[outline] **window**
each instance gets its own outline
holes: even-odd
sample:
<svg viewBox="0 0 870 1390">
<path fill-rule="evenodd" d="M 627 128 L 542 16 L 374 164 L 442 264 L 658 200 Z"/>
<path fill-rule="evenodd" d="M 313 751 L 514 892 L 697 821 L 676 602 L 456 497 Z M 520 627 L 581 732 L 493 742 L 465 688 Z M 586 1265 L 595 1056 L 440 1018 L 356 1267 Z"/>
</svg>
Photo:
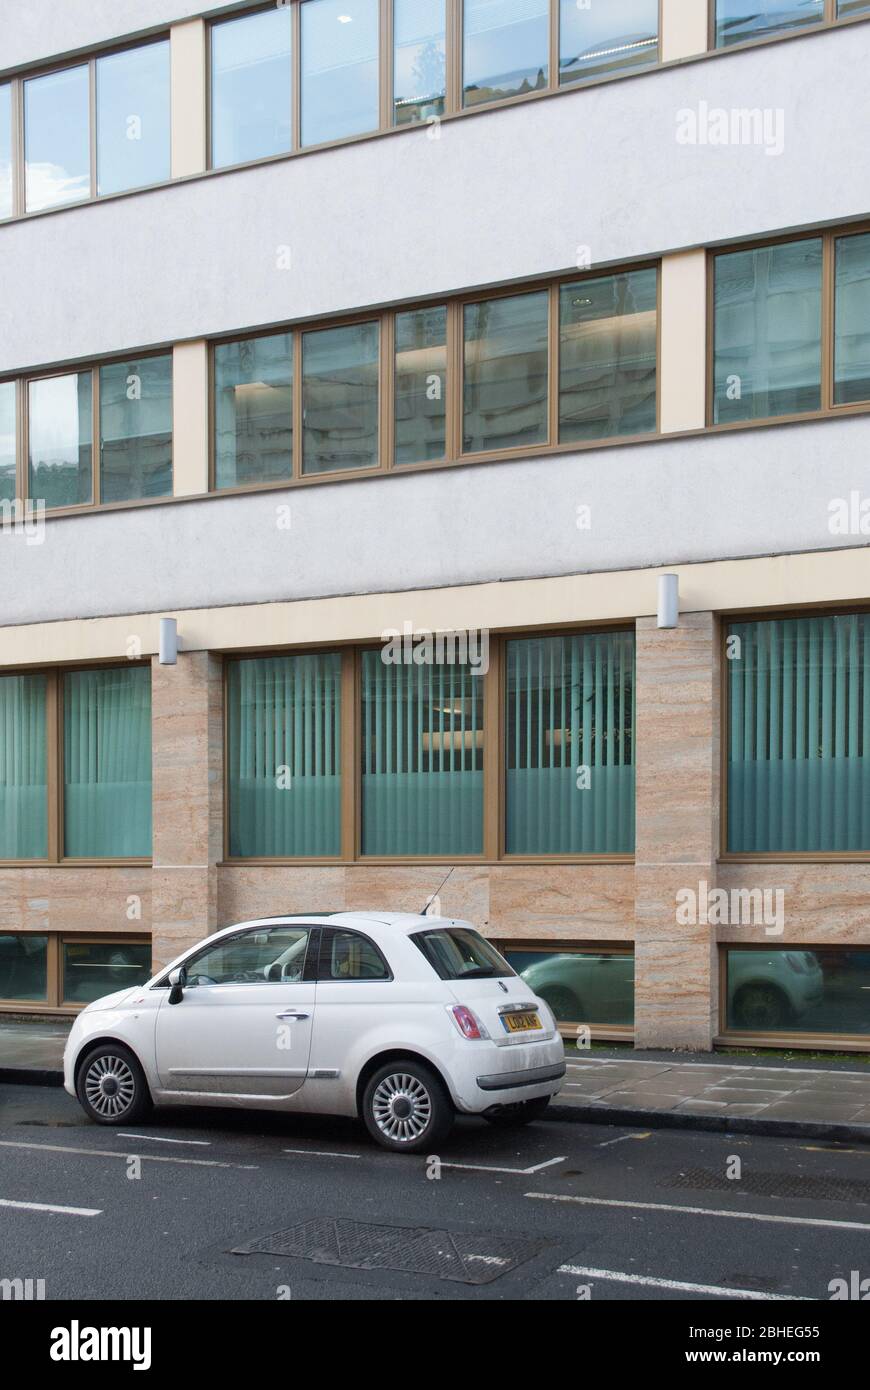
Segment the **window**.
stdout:
<svg viewBox="0 0 870 1390">
<path fill-rule="evenodd" d="M 225 937 L 185 962 L 187 974 L 186 988 L 204 987 L 209 985 L 260 984 L 302 981 L 311 927 L 304 925 L 286 924 L 278 926 L 261 925 L 255 929 Z"/>
<path fill-rule="evenodd" d="M 145 984 L 151 977 L 151 945 L 146 942 L 129 942 L 122 939 L 86 941 L 71 939 L 62 942 L 62 981 L 61 1000 L 63 1004 L 84 1005 L 117 991 Z"/>
<path fill-rule="evenodd" d="M 100 501 L 117 502 L 170 495 L 172 488 L 172 357 L 167 355 L 111 364 L 99 370 L 100 428 Z"/>
<path fill-rule="evenodd" d="M 431 929 L 413 934 L 410 938 L 442 980 L 458 980 L 471 977 L 510 978 L 516 973 L 494 947 L 475 931 L 464 928 L 452 927 Z"/>
<path fill-rule="evenodd" d="M 93 498 L 93 390 L 92 371 L 34 380 L 29 385 L 29 497 L 44 501 L 46 508 L 66 507 L 90 503 Z"/>
<path fill-rule="evenodd" d="M 630 631 L 510 640 L 506 644 L 506 852 L 510 854 L 560 854 L 631 853 L 634 847 L 634 638 Z"/>
<path fill-rule="evenodd" d="M 548 434 L 548 291 L 543 291 L 491 299 L 464 306 L 464 419 L 463 446 L 465 452 L 515 448 L 547 442 Z"/>
<path fill-rule="evenodd" d="M 728 687 L 727 848 L 734 853 L 864 852 L 870 850 L 870 614 L 820 615 L 730 624 L 727 635 L 734 653 L 726 662 Z"/>
<path fill-rule="evenodd" d="M 145 665 L 126 668 L 92 669 L 66 673 L 63 678 L 64 852 L 66 858 L 148 858 L 151 853 L 151 696 L 150 669 Z"/>
<path fill-rule="evenodd" d="M 657 274 L 655 267 L 561 286 L 560 293 L 560 438 L 563 442 L 650 433 L 656 430 Z"/>
<path fill-rule="evenodd" d="M 502 948 L 508 961 L 532 990 L 550 1006 L 558 1024 L 585 1025 L 601 1030 L 634 1028 L 634 953 L 629 950 L 576 949 L 550 945 L 543 948 L 533 943 L 517 946 L 503 941 Z"/>
<path fill-rule="evenodd" d="M 483 843 L 483 678 L 467 664 L 447 661 L 408 665 L 385 664 L 380 649 L 363 651 L 361 668 L 362 712 L 362 851 L 364 855 L 445 856 L 481 854 Z"/>
<path fill-rule="evenodd" d="M 838 0 L 837 18 L 848 18 L 864 14 L 870 14 L 870 0 Z"/>
<path fill-rule="evenodd" d="M 229 794 L 229 853 L 235 857 L 320 857 L 341 854 L 341 774 L 340 755 L 341 657 L 335 653 L 313 653 L 232 661 L 227 666 L 227 772 Z"/>
<path fill-rule="evenodd" d="M 442 459 L 446 452 L 447 309 L 443 306 L 398 313 L 395 320 L 395 462 L 399 465 Z"/>
<path fill-rule="evenodd" d="M 562 84 L 595 77 L 656 62 L 658 57 L 659 0 L 610 0 L 603 6 L 595 4 L 578 5 L 576 0 L 560 0 L 560 80 Z"/>
<path fill-rule="evenodd" d="M 725 949 L 727 988 L 724 1012 L 726 1029 L 745 1033 L 791 1033 L 870 1037 L 870 1010 L 866 999 L 870 988 L 870 948 L 837 947 L 820 948 L 729 948 Z"/>
<path fill-rule="evenodd" d="M 0 382 L 0 501 L 14 501 L 17 497 L 17 471 L 16 386 L 15 382 Z"/>
<path fill-rule="evenodd" d="M 324 928 L 322 931 L 318 975 L 318 980 L 332 982 L 339 981 L 390 980 L 392 976 L 384 957 L 371 940 L 358 933 Z"/>
<path fill-rule="evenodd" d="M 378 129 L 379 123 L 379 0 L 304 0 L 301 6 L 302 145 L 307 146 L 341 139 Z"/>
<path fill-rule="evenodd" d="M 170 178 L 170 48 L 168 39 L 159 42 L 109 55 L 96 59 L 97 193 L 103 195 L 163 182 Z"/>
<path fill-rule="evenodd" d="M 437 117 L 444 113 L 446 90 L 446 0 L 393 0 L 394 47 L 393 52 L 394 80 L 393 103 L 394 125 L 404 125 Z"/>
<path fill-rule="evenodd" d="M 48 820 L 47 803 L 47 753 L 46 678 L 41 673 L 0 676 L 0 860 L 38 860 L 46 857 Z"/>
<path fill-rule="evenodd" d="M 11 217 L 13 212 L 13 172 L 12 149 L 12 84 L 2 84 L 0 88 L 0 220 Z"/>
<path fill-rule="evenodd" d="M 46 936 L 27 933 L 0 934 L 0 1001 L 16 1001 L 48 1002 L 48 971 L 47 966 L 48 940 Z"/>
<path fill-rule="evenodd" d="M 718 255 L 714 258 L 714 376 L 713 423 L 725 423 L 796 414 L 821 408 L 822 323 L 821 319 L 823 243 L 820 237 Z"/>
<path fill-rule="evenodd" d="M 211 162 L 213 167 L 223 167 L 286 153 L 292 146 L 292 74 L 291 55 L 293 12 L 289 4 L 212 25 L 211 31 Z"/>
<path fill-rule="evenodd" d="M 222 488 L 281 480 L 292 476 L 292 433 L 293 345 L 292 334 L 284 333 L 215 346 L 214 353 L 215 446 L 215 487 Z"/>
<path fill-rule="evenodd" d="M 821 22 L 824 18 L 825 0 L 716 0 L 716 47 L 723 47 L 749 40 L 767 37 Z"/>
<path fill-rule="evenodd" d="M 379 462 L 379 323 L 370 322 L 304 333 L 302 339 L 303 440 L 303 474 L 315 474 L 377 467 Z"/>
<path fill-rule="evenodd" d="M 549 67 L 549 0 L 464 0 L 463 13 L 464 21 L 463 74 L 464 106 L 470 106 L 526 94 L 547 87 Z"/>
<path fill-rule="evenodd" d="M 837 238 L 835 244 L 834 402 L 838 405 L 870 400 L 870 233 Z"/>
<path fill-rule="evenodd" d="M 25 162 L 25 201 L 27 211 L 46 209 L 87 199 L 91 193 L 90 140 L 90 82 L 88 65 L 84 64 L 24 82 Z"/>
</svg>

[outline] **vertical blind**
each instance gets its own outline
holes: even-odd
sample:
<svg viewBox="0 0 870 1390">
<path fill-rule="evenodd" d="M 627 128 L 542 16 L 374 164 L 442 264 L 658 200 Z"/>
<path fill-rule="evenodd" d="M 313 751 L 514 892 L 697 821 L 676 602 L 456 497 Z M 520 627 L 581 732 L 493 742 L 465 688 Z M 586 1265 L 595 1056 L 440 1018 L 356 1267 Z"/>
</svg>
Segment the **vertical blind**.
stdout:
<svg viewBox="0 0 870 1390">
<path fill-rule="evenodd" d="M 729 651 L 728 849 L 735 852 L 858 851 L 870 849 L 870 614 L 820 616 L 734 624 L 728 629 L 734 651 Z"/>
<path fill-rule="evenodd" d="M 481 854 L 483 842 L 483 675 L 475 675 L 467 664 L 457 662 L 399 665 L 384 664 L 379 650 L 362 653 L 362 848 L 364 854 L 450 856 Z"/>
<path fill-rule="evenodd" d="M 151 853 L 151 678 L 148 666 L 67 672 L 63 680 L 64 774 L 64 850 L 66 857 L 81 858 L 149 857 Z"/>
<path fill-rule="evenodd" d="M 511 641 L 507 645 L 506 849 L 508 853 L 631 853 L 634 847 L 634 636 L 629 631 Z"/>
<path fill-rule="evenodd" d="M 339 856 L 341 846 L 340 706 L 341 696 L 341 658 L 339 653 L 315 653 L 269 658 L 253 658 L 229 663 L 227 677 L 229 824 L 230 854 L 236 857 L 300 857 Z"/>
<path fill-rule="evenodd" d="M 46 678 L 41 675 L 16 675 L 0 677 L 0 859 L 43 859 L 47 853 L 46 707 Z"/>
</svg>

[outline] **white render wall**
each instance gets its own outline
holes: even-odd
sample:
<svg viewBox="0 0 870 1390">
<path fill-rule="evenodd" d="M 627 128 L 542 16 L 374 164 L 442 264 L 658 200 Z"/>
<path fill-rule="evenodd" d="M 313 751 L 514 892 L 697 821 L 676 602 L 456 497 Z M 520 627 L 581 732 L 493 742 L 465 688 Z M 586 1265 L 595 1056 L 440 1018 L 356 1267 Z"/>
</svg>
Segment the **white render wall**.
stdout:
<svg viewBox="0 0 870 1390">
<path fill-rule="evenodd" d="M 204 13 L 202 0 L 3 0 L 0 4 L 0 73 L 24 65 L 34 65 L 108 43 L 123 41 L 129 37 L 168 27 L 170 23 Z M 208 12 L 217 13 L 235 6 L 215 4 Z"/>
</svg>

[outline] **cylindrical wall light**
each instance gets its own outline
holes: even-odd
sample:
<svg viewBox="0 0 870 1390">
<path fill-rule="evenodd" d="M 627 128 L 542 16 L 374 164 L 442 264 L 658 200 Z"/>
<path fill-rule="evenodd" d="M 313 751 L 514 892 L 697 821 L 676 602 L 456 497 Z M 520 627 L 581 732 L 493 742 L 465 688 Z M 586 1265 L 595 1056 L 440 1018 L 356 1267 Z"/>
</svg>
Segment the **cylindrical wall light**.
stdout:
<svg viewBox="0 0 870 1390">
<path fill-rule="evenodd" d="M 679 579 L 677 574 L 661 574 L 658 579 L 658 602 L 657 625 L 659 629 L 672 629 L 678 627 L 679 611 Z"/>
<path fill-rule="evenodd" d="M 159 626 L 159 665 L 177 664 L 178 638 L 176 618 L 161 618 Z"/>
</svg>

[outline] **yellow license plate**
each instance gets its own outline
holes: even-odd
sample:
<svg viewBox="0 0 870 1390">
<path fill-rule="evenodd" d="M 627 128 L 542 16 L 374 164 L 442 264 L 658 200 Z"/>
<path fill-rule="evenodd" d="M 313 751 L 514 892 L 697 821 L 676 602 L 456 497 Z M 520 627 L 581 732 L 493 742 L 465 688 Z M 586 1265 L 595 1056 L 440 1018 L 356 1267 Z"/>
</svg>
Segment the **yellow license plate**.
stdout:
<svg viewBox="0 0 870 1390">
<path fill-rule="evenodd" d="M 505 1014 L 503 1018 L 507 1031 L 516 1032 L 540 1029 L 541 1025 L 537 1012 Z"/>
</svg>

